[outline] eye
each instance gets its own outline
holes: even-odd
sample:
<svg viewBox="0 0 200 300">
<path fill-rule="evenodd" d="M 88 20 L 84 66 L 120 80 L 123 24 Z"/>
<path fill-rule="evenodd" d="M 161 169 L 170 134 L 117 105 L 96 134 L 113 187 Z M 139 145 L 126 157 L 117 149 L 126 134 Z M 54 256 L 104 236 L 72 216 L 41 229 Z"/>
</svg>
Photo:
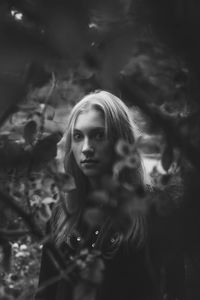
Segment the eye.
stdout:
<svg viewBox="0 0 200 300">
<path fill-rule="evenodd" d="M 99 132 L 95 133 L 95 136 L 94 136 L 96 140 L 103 140 L 105 136 L 104 132 L 102 131 L 103 132 Z"/>
<path fill-rule="evenodd" d="M 82 134 L 78 132 L 74 132 L 76 133 L 73 133 L 73 140 L 76 141 L 80 141 L 82 137 Z"/>
</svg>

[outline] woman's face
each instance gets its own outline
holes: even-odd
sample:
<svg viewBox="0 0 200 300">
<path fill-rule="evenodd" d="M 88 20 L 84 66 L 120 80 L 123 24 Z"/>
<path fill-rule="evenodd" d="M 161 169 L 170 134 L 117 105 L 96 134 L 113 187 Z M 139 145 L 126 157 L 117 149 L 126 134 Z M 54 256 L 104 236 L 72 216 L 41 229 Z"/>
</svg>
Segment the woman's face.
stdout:
<svg viewBox="0 0 200 300">
<path fill-rule="evenodd" d="M 72 134 L 72 151 L 76 162 L 78 166 L 85 176 L 91 179 L 98 177 L 111 171 L 113 160 L 113 147 L 110 142 L 106 136 L 105 121 L 103 113 L 93 108 L 90 109 L 81 113 L 80 113 L 76 120 Z"/>
</svg>

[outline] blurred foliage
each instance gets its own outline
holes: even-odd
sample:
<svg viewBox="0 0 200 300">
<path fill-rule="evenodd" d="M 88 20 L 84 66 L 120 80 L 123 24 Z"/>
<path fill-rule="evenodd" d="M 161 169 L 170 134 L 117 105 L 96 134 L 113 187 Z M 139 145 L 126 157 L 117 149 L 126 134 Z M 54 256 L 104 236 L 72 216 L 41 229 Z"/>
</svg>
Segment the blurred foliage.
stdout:
<svg viewBox="0 0 200 300">
<path fill-rule="evenodd" d="M 34 241 L 29 237 L 15 241 L 11 243 L 12 251 L 12 264 L 9 273 L 5 273 L 2 269 L 1 272 L 1 284 L 0 295 L 1 299 L 8 299 L 10 300 L 19 298 L 20 299 L 33 299 L 33 293 L 37 284 L 37 279 L 39 275 L 39 267 L 41 255 L 41 247 L 38 243 Z"/>
<path fill-rule="evenodd" d="M 147 156 L 153 152 L 161 161 L 165 174 L 161 174 L 156 167 L 151 173 L 154 187 L 154 197 L 150 198 L 139 189 L 134 192 L 130 181 L 124 196 L 120 184 L 110 180 L 110 187 L 102 182 L 103 189 L 93 196 L 98 201 L 106 202 L 106 210 L 101 212 L 92 208 L 85 212 L 86 220 L 97 220 L 96 215 L 115 213 L 116 223 L 123 219 L 120 213 L 140 209 L 149 212 L 152 218 L 153 246 L 162 243 L 161 235 L 168 241 L 175 241 L 168 217 L 175 214 L 173 225 L 181 228 L 181 238 L 186 233 L 177 247 L 185 247 L 191 241 L 198 244 L 199 229 L 199 170 L 200 166 L 199 153 L 199 114 L 200 40 L 198 35 L 200 7 L 197 1 L 183 0 L 164 1 L 128 0 L 102 0 L 98 1 L 82 0 L 36 0 L 1 0 L 0 7 L 0 92 L 1 96 L 0 107 L 0 192 L 1 222 L 0 233 L 1 261 L 4 268 L 0 281 L 3 285 L 0 289 L 0 299 L 27 299 L 31 296 L 22 292 L 22 286 L 27 287 L 27 293 L 36 285 L 37 269 L 40 253 L 39 243 L 44 237 L 44 224 L 50 217 L 52 204 L 59 199 L 64 199 L 66 190 L 73 188 L 73 180 L 62 173 L 55 161 L 57 143 L 61 138 L 71 107 L 86 93 L 96 89 L 106 89 L 120 96 L 131 108 L 144 138 L 130 148 L 121 141 L 116 149 L 121 159 L 115 167 L 115 171 L 137 166 L 137 151 Z M 84 297 L 84 290 L 81 280 L 74 297 L 79 299 Z M 10 264 L 11 248 L 13 253 L 14 263 Z M 97 265 L 102 269 L 98 254 Z M 91 290 L 91 298 L 95 294 Z M 120 202 L 123 197 L 127 200 Z M 34 236 L 32 241 L 30 233 Z"/>
</svg>

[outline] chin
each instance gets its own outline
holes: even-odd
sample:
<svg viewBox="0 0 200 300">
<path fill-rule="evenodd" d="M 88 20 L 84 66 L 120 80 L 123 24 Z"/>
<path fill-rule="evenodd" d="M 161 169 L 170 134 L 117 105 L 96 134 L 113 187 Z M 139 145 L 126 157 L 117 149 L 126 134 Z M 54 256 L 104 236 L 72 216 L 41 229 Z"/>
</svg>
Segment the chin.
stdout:
<svg viewBox="0 0 200 300">
<path fill-rule="evenodd" d="M 101 175 L 97 172 L 93 171 L 85 171 L 83 172 L 86 177 L 96 177 Z"/>
</svg>

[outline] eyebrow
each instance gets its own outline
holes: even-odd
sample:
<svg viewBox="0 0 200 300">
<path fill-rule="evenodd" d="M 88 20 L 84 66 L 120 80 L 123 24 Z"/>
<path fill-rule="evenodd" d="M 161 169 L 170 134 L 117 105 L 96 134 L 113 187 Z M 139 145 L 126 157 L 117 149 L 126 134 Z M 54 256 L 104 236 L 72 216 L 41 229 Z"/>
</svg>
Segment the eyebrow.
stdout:
<svg viewBox="0 0 200 300">
<path fill-rule="evenodd" d="M 98 127 L 90 128 L 91 133 L 92 132 L 101 131 L 105 131 L 105 127 L 104 126 L 102 127 Z M 75 128 L 74 127 L 73 132 L 82 132 L 82 130 L 77 128 Z"/>
</svg>

